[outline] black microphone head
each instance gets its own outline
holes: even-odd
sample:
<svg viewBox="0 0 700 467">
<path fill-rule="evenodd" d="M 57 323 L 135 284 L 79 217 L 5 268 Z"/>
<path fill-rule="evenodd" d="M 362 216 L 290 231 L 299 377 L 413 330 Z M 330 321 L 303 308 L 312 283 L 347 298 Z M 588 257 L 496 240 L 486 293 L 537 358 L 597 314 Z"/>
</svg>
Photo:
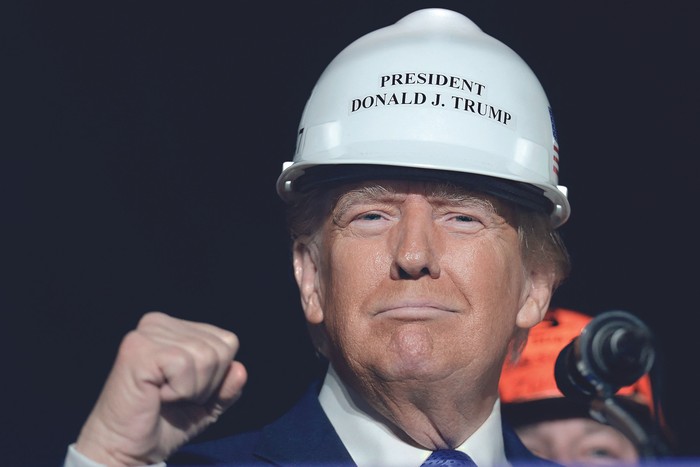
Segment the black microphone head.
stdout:
<svg viewBox="0 0 700 467">
<path fill-rule="evenodd" d="M 563 395 L 571 399 L 587 401 L 591 399 L 597 394 L 597 388 L 578 371 L 574 349 L 576 342 L 575 338 L 561 350 L 556 360 L 555 364 L 554 373 L 556 385 Z"/>
<path fill-rule="evenodd" d="M 610 311 L 601 314 L 594 318 L 583 330 L 578 343 L 577 350 L 584 365 L 591 373 L 591 378 L 611 386 L 614 393 L 621 387 L 632 384 L 651 369 L 655 357 L 652 339 L 652 335 L 648 327 L 639 319 L 630 313 L 622 311 Z"/>
<path fill-rule="evenodd" d="M 555 367 L 555 375 L 558 387 L 565 396 L 576 397 L 612 396 L 622 387 L 631 385 L 651 369 L 655 356 L 651 332 L 645 324 L 632 314 L 622 311 L 610 311 L 601 314 L 592 319 L 575 339 L 560 352 Z"/>
</svg>

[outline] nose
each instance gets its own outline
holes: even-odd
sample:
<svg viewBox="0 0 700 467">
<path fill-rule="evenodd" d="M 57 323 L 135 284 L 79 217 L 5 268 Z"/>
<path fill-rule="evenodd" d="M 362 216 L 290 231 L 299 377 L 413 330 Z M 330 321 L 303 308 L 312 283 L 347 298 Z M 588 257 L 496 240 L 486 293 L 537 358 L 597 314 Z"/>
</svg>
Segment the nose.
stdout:
<svg viewBox="0 0 700 467">
<path fill-rule="evenodd" d="M 438 249 L 439 235 L 436 231 L 436 227 L 432 215 L 432 210 L 429 206 L 419 205 L 411 206 L 403 211 L 401 219 L 395 227 L 396 231 L 391 277 L 396 280 L 403 279 L 418 279 L 424 276 L 429 276 L 433 278 L 439 278 L 440 270 Z"/>
</svg>

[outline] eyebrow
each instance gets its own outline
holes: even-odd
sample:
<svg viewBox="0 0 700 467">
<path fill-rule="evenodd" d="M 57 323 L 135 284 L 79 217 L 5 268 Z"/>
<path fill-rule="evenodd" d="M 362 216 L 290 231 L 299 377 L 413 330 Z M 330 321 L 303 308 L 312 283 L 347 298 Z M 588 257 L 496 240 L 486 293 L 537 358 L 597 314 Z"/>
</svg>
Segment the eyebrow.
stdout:
<svg viewBox="0 0 700 467">
<path fill-rule="evenodd" d="M 492 213 L 496 213 L 496 209 L 491 201 L 476 194 L 451 184 L 441 184 L 435 185 L 427 196 L 431 203 L 444 206 L 447 205 L 458 206 L 475 207 L 480 208 Z M 340 196 L 337 201 L 334 210 L 334 218 L 342 217 L 353 205 L 372 202 L 388 202 L 401 195 L 395 189 L 379 184 L 375 184 L 356 188 L 348 191 Z"/>
<path fill-rule="evenodd" d="M 337 201 L 333 210 L 333 217 L 337 219 L 343 217 L 346 212 L 354 205 L 367 202 L 388 201 L 391 197 L 396 195 L 395 191 L 380 185 L 371 185 L 350 190 L 340 196 Z"/>
</svg>

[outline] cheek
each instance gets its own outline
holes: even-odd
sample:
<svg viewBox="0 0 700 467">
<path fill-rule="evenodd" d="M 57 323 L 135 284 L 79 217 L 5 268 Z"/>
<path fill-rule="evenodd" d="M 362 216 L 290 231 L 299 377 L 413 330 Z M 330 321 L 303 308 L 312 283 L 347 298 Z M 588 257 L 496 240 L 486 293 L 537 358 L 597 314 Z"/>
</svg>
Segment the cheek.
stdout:
<svg viewBox="0 0 700 467">
<path fill-rule="evenodd" d="M 516 328 L 515 323 L 516 317 L 524 298 L 524 293 L 526 284 L 519 253 L 492 244 L 487 247 L 481 246 L 474 248 L 452 250 L 460 251 L 460 255 L 451 255 L 447 260 L 449 265 L 445 269 L 471 308 L 476 327 L 485 331 L 477 336 L 484 349 L 491 349 L 496 346 L 500 346 L 511 339 Z"/>
<path fill-rule="evenodd" d="M 457 253 L 445 256 L 448 265 L 445 269 L 452 277 L 456 285 L 465 295 L 474 307 L 487 308 L 497 305 L 500 309 L 516 311 L 521 301 L 526 286 L 524 271 L 519 252 L 510 245 L 488 243 L 466 247 L 455 246 L 450 250 Z"/>
<path fill-rule="evenodd" d="M 382 282 L 389 274 L 391 259 L 378 245 L 358 245 L 356 241 L 353 245 L 344 246 L 340 240 L 334 248 L 329 248 L 329 254 L 324 263 L 323 272 L 320 277 L 323 297 L 326 325 L 332 327 L 343 327 L 347 330 L 353 322 L 358 319 L 367 302 L 375 292 L 379 289 Z"/>
<path fill-rule="evenodd" d="M 360 300 L 370 291 L 376 288 L 383 279 L 389 274 L 390 260 L 387 255 L 380 253 L 378 248 L 354 245 L 350 248 L 338 248 L 333 250 L 328 261 L 329 271 L 329 291 L 339 303 L 354 303 Z"/>
</svg>

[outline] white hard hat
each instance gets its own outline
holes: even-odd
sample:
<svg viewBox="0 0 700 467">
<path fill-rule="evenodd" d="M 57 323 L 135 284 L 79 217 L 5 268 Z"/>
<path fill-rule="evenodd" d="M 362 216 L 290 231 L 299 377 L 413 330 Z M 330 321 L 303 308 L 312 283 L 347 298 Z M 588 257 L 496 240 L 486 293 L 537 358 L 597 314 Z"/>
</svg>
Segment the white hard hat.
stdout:
<svg viewBox="0 0 700 467">
<path fill-rule="evenodd" d="M 558 185 L 558 145 L 550 105 L 541 84 L 527 64 L 510 48 L 484 32 L 469 19 L 454 11 L 432 8 L 413 12 L 392 25 L 367 34 L 346 47 L 327 67 L 317 82 L 303 112 L 293 162 L 286 162 L 277 183 L 278 194 L 286 201 L 317 184 L 356 179 L 381 178 L 432 178 L 453 180 L 527 206 L 546 209 L 555 228 L 568 220 L 570 210 L 565 187 Z"/>
</svg>

